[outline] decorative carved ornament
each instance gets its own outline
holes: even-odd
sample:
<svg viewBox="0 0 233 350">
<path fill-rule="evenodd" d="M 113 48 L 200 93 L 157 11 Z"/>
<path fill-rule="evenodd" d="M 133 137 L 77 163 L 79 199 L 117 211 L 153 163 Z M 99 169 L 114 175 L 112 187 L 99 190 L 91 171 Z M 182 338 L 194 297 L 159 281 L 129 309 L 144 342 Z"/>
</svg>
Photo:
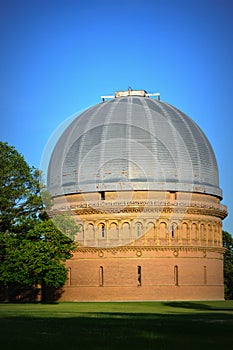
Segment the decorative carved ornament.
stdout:
<svg viewBox="0 0 233 350">
<path fill-rule="evenodd" d="M 105 253 L 111 253 L 115 255 L 118 252 L 122 253 L 127 252 L 135 252 L 136 256 L 141 257 L 143 254 L 143 252 L 154 251 L 158 252 L 160 251 L 164 252 L 168 252 L 170 251 L 175 257 L 179 257 L 179 252 L 202 252 L 203 256 L 203 257 L 207 257 L 208 253 L 212 252 L 213 253 L 219 253 L 222 258 L 222 256 L 223 252 L 224 253 L 226 249 L 221 247 L 210 247 L 182 246 L 177 247 L 171 246 L 173 247 L 163 246 L 148 246 L 150 247 L 144 246 L 120 246 L 112 248 L 111 247 L 103 248 L 88 247 L 78 246 L 75 251 L 76 252 L 82 253 L 84 254 L 89 252 L 93 253 L 97 253 L 99 257 L 103 257 Z"/>
<path fill-rule="evenodd" d="M 81 202 L 74 204 L 68 205 L 68 204 L 56 207 L 51 211 L 51 215 L 61 211 L 70 211 L 78 215 L 84 215 L 114 213 L 112 214 L 121 213 L 144 212 L 165 213 L 185 213 L 197 215 L 205 215 L 216 216 L 222 219 L 227 216 L 227 207 L 221 204 L 197 201 L 157 201 L 150 200 L 146 201 L 103 201 Z"/>
</svg>

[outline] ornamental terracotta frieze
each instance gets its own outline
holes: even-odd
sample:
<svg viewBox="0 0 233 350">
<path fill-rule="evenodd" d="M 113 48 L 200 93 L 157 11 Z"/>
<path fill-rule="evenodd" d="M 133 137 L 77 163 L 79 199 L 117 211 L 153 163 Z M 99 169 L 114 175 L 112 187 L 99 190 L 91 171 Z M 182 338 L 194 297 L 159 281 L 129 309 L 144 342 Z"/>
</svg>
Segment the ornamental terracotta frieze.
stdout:
<svg viewBox="0 0 233 350">
<path fill-rule="evenodd" d="M 51 215 L 55 214 L 58 211 L 70 211 L 76 214 L 81 215 L 103 214 L 110 213 L 116 214 L 117 213 L 147 212 L 164 213 L 183 213 L 187 212 L 187 214 L 198 214 L 216 216 L 224 219 L 227 215 L 227 209 L 225 205 L 196 201 L 197 202 L 191 201 L 140 201 L 120 201 L 122 202 L 108 201 L 104 202 L 96 201 L 94 202 L 81 202 L 77 204 L 68 205 L 64 206 L 60 206 L 54 207 L 51 212 Z"/>
<path fill-rule="evenodd" d="M 149 252 L 154 251 L 159 252 L 171 252 L 175 257 L 179 257 L 179 252 L 202 252 L 203 257 L 207 257 L 210 252 L 214 253 L 218 253 L 222 256 L 226 249 L 221 247 L 208 247 L 186 246 L 184 247 L 180 246 L 176 247 L 172 246 L 149 246 L 151 247 L 143 246 L 120 246 L 112 248 L 110 247 L 102 248 L 90 247 L 78 246 L 74 252 L 86 254 L 87 252 L 92 253 L 97 253 L 98 257 L 103 257 L 105 253 L 111 253 L 115 256 L 118 252 L 122 253 L 129 252 L 134 252 L 139 257 L 143 255 L 143 252 Z"/>
</svg>

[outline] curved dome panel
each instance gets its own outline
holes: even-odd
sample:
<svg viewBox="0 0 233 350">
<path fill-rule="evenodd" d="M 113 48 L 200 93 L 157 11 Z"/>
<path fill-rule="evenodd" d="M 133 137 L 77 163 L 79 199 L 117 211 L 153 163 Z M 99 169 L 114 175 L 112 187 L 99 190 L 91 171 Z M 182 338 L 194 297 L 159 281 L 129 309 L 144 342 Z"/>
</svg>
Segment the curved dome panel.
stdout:
<svg viewBox="0 0 233 350">
<path fill-rule="evenodd" d="M 209 141 L 194 121 L 173 106 L 157 100 L 139 96 L 129 96 L 127 97 L 120 97 L 98 104 L 79 115 L 66 129 L 56 144 L 50 160 L 48 172 L 48 189 L 52 196 L 82 192 L 136 190 L 157 190 L 182 191 L 206 193 L 221 197 L 222 195 L 219 185 L 218 169 L 214 153 Z"/>
</svg>

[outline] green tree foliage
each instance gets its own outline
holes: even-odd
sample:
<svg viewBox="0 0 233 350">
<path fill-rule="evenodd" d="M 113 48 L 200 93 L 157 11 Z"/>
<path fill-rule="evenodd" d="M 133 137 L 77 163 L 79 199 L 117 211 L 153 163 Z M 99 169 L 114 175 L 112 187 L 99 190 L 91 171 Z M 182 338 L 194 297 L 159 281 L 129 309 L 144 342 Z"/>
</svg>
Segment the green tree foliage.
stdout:
<svg viewBox="0 0 233 350">
<path fill-rule="evenodd" d="M 72 257 L 71 251 L 75 248 L 75 243 L 66 236 L 60 232 L 50 219 L 43 222 L 38 222 L 27 234 L 23 239 L 19 240 L 17 236 L 8 235 L 4 237 L 4 242 L 6 254 L 2 260 L 0 268 L 0 278 L 4 284 L 19 283 L 27 285 L 40 284 L 50 287 L 59 287 L 63 285 L 65 281 L 66 275 L 60 273 L 61 271 L 65 271 L 63 264 L 61 270 L 60 263 Z M 56 276 L 56 279 L 51 279 L 51 276 Z M 59 273 L 55 273 L 57 269 Z"/>
<path fill-rule="evenodd" d="M 40 174 L 38 170 L 29 167 L 22 156 L 14 148 L 5 143 L 0 142 L 0 158 L 1 162 L 0 175 L 0 284 L 7 292 L 17 285 L 31 287 L 39 284 L 42 288 L 42 297 L 43 297 L 45 289 L 50 287 L 57 288 L 61 287 L 66 281 L 67 270 L 65 267 L 64 262 L 71 257 L 76 245 L 71 239 L 62 233 L 44 213 L 44 205 L 40 193 Z M 70 223 L 67 217 L 62 221 L 64 230 L 66 221 L 68 231 L 74 235 L 74 231 L 79 229 L 74 223 Z M 46 206 L 49 207 L 50 203 L 50 199 L 47 194 L 43 192 L 47 202 Z"/>
<path fill-rule="evenodd" d="M 39 210 L 41 210 L 43 206 L 42 200 L 40 194 L 40 172 L 34 168 L 30 168 L 24 159 L 22 155 L 18 153 L 14 147 L 10 146 L 6 143 L 0 142 L 0 222 L 0 232 L 16 232 L 18 233 L 26 230 L 37 218 Z"/>
<path fill-rule="evenodd" d="M 224 255 L 224 276 L 225 294 L 225 298 L 228 299 L 233 299 L 233 238 L 229 232 L 223 231 L 223 247 L 227 248 L 227 249 Z"/>
</svg>

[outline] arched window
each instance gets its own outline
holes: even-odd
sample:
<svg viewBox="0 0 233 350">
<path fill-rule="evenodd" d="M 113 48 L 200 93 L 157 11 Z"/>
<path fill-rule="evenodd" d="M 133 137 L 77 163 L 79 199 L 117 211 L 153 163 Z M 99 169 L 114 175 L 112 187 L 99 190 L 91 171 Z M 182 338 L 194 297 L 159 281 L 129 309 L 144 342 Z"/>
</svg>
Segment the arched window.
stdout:
<svg viewBox="0 0 233 350">
<path fill-rule="evenodd" d="M 109 229 L 109 238 L 115 240 L 119 238 L 118 233 L 118 227 L 116 223 L 111 223 Z"/>
<path fill-rule="evenodd" d="M 171 235 L 173 239 L 175 236 L 176 231 L 177 227 L 177 224 L 175 223 L 173 223 L 171 227 Z"/>
<path fill-rule="evenodd" d="M 204 284 L 207 284 L 207 268 L 208 267 L 204 266 Z"/>
<path fill-rule="evenodd" d="M 189 234 L 188 227 L 187 223 L 183 223 L 182 226 L 181 231 L 182 239 L 189 239 Z"/>
<path fill-rule="evenodd" d="M 205 228 L 203 224 L 201 224 L 200 227 L 200 239 L 202 240 L 206 240 L 206 233 Z"/>
<path fill-rule="evenodd" d="M 99 271 L 99 286 L 103 286 L 104 284 L 104 279 L 103 270 L 103 266 L 100 266 Z"/>
<path fill-rule="evenodd" d="M 89 240 L 94 240 L 95 236 L 95 232 L 94 225 L 90 223 L 87 225 L 87 226 L 85 238 Z"/>
<path fill-rule="evenodd" d="M 191 227 L 191 238 L 194 240 L 198 239 L 197 238 L 197 226 L 194 222 Z"/>
<path fill-rule="evenodd" d="M 142 283 L 141 278 L 141 266 L 138 266 L 137 269 L 138 273 L 138 277 L 137 282 L 138 280 L 138 286 L 141 286 L 141 281 Z"/>
<path fill-rule="evenodd" d="M 105 236 L 105 227 L 103 223 L 101 226 L 101 235 L 103 239 Z"/>
<path fill-rule="evenodd" d="M 122 225 L 122 237 L 125 241 L 126 240 L 130 238 L 130 224 L 128 222 L 124 222 Z"/>
<path fill-rule="evenodd" d="M 137 223 L 136 229 L 137 231 L 137 237 L 140 237 L 142 233 L 142 227 L 141 223 Z"/>
<path fill-rule="evenodd" d="M 174 266 L 174 282 L 177 287 L 178 285 L 178 266 L 176 266 L 178 265 Z"/>
</svg>

